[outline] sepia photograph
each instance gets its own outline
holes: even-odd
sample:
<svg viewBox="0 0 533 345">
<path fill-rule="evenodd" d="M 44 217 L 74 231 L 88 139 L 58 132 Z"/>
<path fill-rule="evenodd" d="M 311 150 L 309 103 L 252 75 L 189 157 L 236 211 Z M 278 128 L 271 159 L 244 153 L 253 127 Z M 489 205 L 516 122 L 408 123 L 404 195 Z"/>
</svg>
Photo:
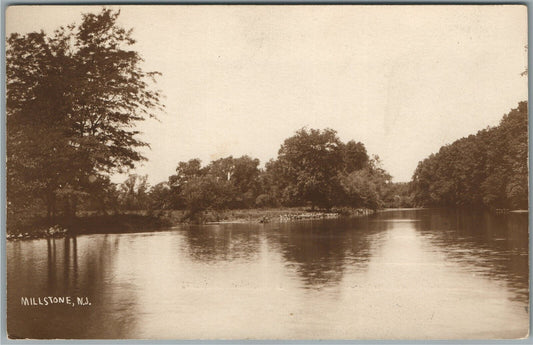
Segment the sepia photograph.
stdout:
<svg viewBox="0 0 533 345">
<path fill-rule="evenodd" d="M 6 7 L 5 18 L 5 202 L 6 324 L 8 339 L 289 340 L 411 340 L 523 339 L 530 336 L 528 120 L 528 22 L 526 5 L 180 5 L 19 5 Z"/>
</svg>

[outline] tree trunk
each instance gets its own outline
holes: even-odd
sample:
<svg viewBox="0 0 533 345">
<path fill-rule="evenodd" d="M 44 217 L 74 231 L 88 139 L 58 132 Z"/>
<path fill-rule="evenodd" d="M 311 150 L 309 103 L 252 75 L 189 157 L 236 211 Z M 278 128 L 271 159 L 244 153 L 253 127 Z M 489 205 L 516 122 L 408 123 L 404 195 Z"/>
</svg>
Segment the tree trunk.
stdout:
<svg viewBox="0 0 533 345">
<path fill-rule="evenodd" d="M 45 201 L 47 209 L 47 224 L 52 225 L 55 219 L 55 195 L 53 191 L 49 191 L 46 195 L 45 197 Z"/>
<path fill-rule="evenodd" d="M 76 217 L 76 210 L 77 202 L 76 197 L 73 197 L 70 195 L 65 198 L 65 209 L 64 214 L 66 219 L 67 225 L 72 225 Z"/>
<path fill-rule="evenodd" d="M 52 213 L 52 207 L 49 201 L 47 199 L 46 205 L 47 203 L 47 224 L 50 225 L 51 225 L 52 221 L 52 217 L 51 219 Z"/>
</svg>

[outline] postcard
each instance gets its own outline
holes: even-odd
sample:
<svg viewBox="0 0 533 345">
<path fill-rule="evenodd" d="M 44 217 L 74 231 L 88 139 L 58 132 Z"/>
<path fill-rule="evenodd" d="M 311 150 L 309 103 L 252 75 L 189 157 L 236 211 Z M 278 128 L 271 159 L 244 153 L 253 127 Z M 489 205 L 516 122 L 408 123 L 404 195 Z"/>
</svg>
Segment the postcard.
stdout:
<svg viewBox="0 0 533 345">
<path fill-rule="evenodd" d="M 9 339 L 271 339 L 284 340 L 351 339 L 520 339 L 529 335 L 528 130 L 528 62 L 527 7 L 523 5 L 116 5 L 107 6 L 23 5 L 6 8 L 6 191 L 7 331 Z"/>
</svg>

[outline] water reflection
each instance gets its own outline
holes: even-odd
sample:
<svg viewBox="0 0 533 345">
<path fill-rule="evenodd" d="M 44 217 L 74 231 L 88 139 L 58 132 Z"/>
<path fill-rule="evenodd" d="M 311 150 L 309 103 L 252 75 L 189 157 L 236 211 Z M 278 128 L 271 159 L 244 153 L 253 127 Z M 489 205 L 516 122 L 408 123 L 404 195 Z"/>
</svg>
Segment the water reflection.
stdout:
<svg viewBox="0 0 533 345">
<path fill-rule="evenodd" d="M 183 249 L 194 262 L 212 263 L 259 260 L 265 241 L 269 252 L 281 254 L 286 268 L 297 273 L 299 279 L 308 288 L 320 288 L 324 286 L 337 284 L 342 278 L 346 266 L 363 270 L 370 257 L 371 238 L 377 233 L 386 229 L 391 226 L 385 223 L 369 221 L 369 218 L 358 219 L 323 220 L 280 224 L 222 224 L 203 226 L 192 226 L 184 227 L 183 232 L 184 245 Z"/>
<path fill-rule="evenodd" d="M 528 232 L 527 215 L 494 216 L 484 213 L 464 213 L 447 210 L 407 210 L 381 213 L 371 217 L 276 224 L 232 224 L 185 227 L 165 232 L 81 236 L 71 238 L 7 242 L 8 332 L 11 337 L 46 338 L 297 338 L 480 338 L 525 336 L 528 326 Z M 86 296 L 91 302 L 91 306 L 21 306 L 21 297 L 41 297 L 46 296 Z"/>
<path fill-rule="evenodd" d="M 252 260 L 256 258 L 259 250 L 261 233 L 257 231 L 261 229 L 261 225 L 247 224 L 215 224 L 217 225 L 197 226 L 191 226 L 185 227 L 183 231 L 186 244 L 186 250 L 193 260 L 206 263 L 224 261 L 231 261 L 240 259 L 245 260 Z"/>
<path fill-rule="evenodd" d="M 315 221 L 290 224 L 283 224 L 279 226 L 279 231 L 267 231 L 267 237 L 272 250 L 279 250 L 288 267 L 296 271 L 306 287 L 319 289 L 323 287 L 337 284 L 342 280 L 345 269 L 349 267 L 353 270 L 363 270 L 370 259 L 372 239 L 375 234 L 386 229 L 386 223 L 368 223 L 368 217 L 364 219 L 348 219 Z"/>
<path fill-rule="evenodd" d="M 128 329 L 135 325 L 135 318 L 127 315 L 109 315 L 108 305 L 112 305 L 116 308 L 125 302 L 128 306 L 130 314 L 133 310 L 131 301 L 134 297 L 130 289 L 120 289 L 113 276 L 114 263 L 116 256 L 117 243 L 112 243 L 107 236 L 86 236 L 81 239 L 82 245 L 81 254 L 78 248 L 78 238 L 72 237 L 9 243 L 14 248 L 8 252 L 7 290 L 8 300 L 7 309 L 8 319 L 7 324 L 9 336 L 15 338 L 38 338 L 42 339 L 55 338 L 113 338 L 127 337 Z M 73 306 L 62 304 L 50 305 L 22 306 L 21 297 L 43 298 L 47 296 L 71 296 L 76 303 L 78 297 L 86 297 L 92 302 L 90 306 Z M 98 327 L 87 326 L 92 324 Z"/>
<path fill-rule="evenodd" d="M 472 273 L 498 281 L 508 283 L 509 289 L 514 290 L 513 298 L 524 301 L 528 301 L 529 289 L 529 277 L 528 254 L 529 242 L 527 214 L 516 214 L 494 215 L 487 212 L 467 212 L 459 210 L 440 209 L 436 210 L 420 212 L 420 221 L 417 225 L 417 229 L 433 244 L 441 248 L 446 253 L 446 257 L 450 262 L 463 263 L 462 267 Z"/>
</svg>

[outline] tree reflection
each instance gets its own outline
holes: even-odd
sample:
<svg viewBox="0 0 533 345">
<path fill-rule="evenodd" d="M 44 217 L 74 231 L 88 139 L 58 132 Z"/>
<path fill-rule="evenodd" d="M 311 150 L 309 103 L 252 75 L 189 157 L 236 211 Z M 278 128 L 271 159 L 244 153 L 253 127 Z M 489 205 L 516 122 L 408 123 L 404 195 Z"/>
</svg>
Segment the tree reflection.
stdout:
<svg viewBox="0 0 533 345">
<path fill-rule="evenodd" d="M 260 248 L 260 235 L 261 225 L 247 224 L 228 224 L 220 225 L 197 226 L 190 226 L 185 229 L 185 235 L 186 249 L 189 255 L 193 260 L 207 263 L 211 262 L 228 261 L 239 260 L 237 259 L 250 260 L 256 258 Z"/>
<path fill-rule="evenodd" d="M 74 236 L 57 239 L 36 240 L 31 243 L 18 243 L 12 245 L 32 247 L 34 251 L 10 251 L 10 262 L 26 262 L 31 259 L 32 265 L 9 266 L 8 302 L 7 306 L 8 312 L 7 327 L 10 338 L 34 338 L 38 339 L 59 338 L 115 338 L 126 337 L 135 326 L 135 312 L 132 308 L 136 297 L 133 289 L 116 289 L 120 282 L 114 280 L 113 272 L 117 255 L 119 236 L 113 236 L 113 240 L 104 235 L 90 239 L 83 237 L 82 253 L 79 252 L 79 238 Z M 46 296 L 70 296 L 76 305 L 74 306 L 63 304 L 40 306 L 21 306 L 21 297 L 42 298 Z M 117 303 L 117 298 L 121 301 L 130 301 L 121 316 L 105 314 L 108 304 Z M 82 306 L 77 304 L 77 297 L 87 297 L 91 305 Z M 119 291 L 119 295 L 108 293 L 111 291 Z M 107 319 L 102 323 L 101 318 Z"/>
<path fill-rule="evenodd" d="M 327 285 L 337 284 L 343 278 L 343 273 L 346 268 L 363 269 L 370 258 L 370 245 L 373 234 L 386 229 L 388 223 L 372 222 L 366 217 L 355 219 L 345 219 L 303 222 L 262 224 L 231 224 L 200 226 L 189 226 L 183 230 L 185 247 L 190 259 L 204 263 L 213 263 L 238 260 L 252 261 L 257 260 L 263 249 L 261 244 L 267 242 L 267 250 L 271 253 L 279 253 L 289 270 L 295 272 L 302 280 L 305 286 L 311 288 L 320 288 Z"/>
<path fill-rule="evenodd" d="M 475 273 L 493 279 L 507 281 L 510 285 L 510 289 L 515 291 L 518 299 L 527 301 L 529 292 L 528 259 L 529 253 L 528 214 L 514 214 L 496 215 L 481 211 L 444 209 L 419 212 L 421 221 L 416 224 L 417 230 L 422 233 L 434 244 L 441 247 L 449 260 L 456 262 L 467 263 L 469 267 L 474 267 Z"/>
<path fill-rule="evenodd" d="M 343 219 L 281 224 L 279 226 L 279 231 L 267 231 L 269 245 L 273 248 L 278 248 L 290 269 L 294 269 L 302 279 L 305 286 L 309 288 L 317 289 L 338 284 L 341 280 L 346 269 L 350 268 L 357 270 L 365 269 L 370 258 L 372 238 L 375 233 L 386 229 L 387 223 L 371 223 L 368 217 L 356 219 Z"/>
</svg>

